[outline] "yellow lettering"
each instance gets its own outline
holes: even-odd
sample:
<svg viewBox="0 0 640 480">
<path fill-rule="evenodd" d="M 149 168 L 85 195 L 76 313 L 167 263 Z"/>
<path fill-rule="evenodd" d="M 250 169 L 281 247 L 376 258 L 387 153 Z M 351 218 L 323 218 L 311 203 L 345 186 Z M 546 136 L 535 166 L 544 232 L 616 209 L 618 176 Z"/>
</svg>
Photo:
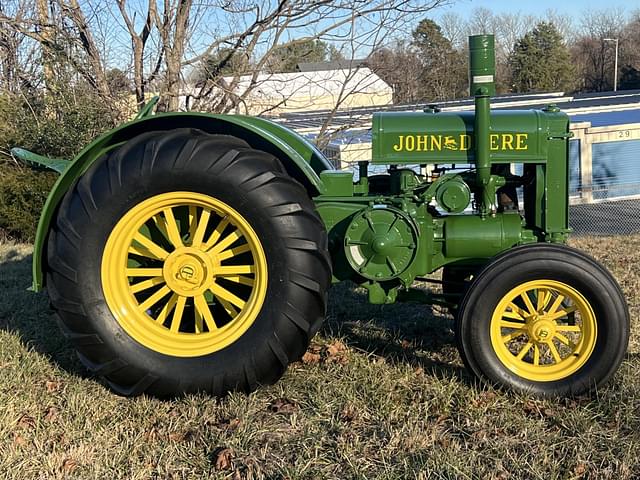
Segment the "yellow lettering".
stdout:
<svg viewBox="0 0 640 480">
<path fill-rule="evenodd" d="M 405 150 L 410 152 L 415 150 L 415 136 L 407 136 L 405 142 Z"/>
<path fill-rule="evenodd" d="M 428 149 L 428 136 L 426 135 L 421 135 L 417 137 L 416 147 L 416 151 L 427 151 Z"/>
<path fill-rule="evenodd" d="M 400 135 L 398 144 L 394 145 L 393 148 L 394 151 L 399 152 L 403 150 L 404 148 L 404 135 Z"/>
<path fill-rule="evenodd" d="M 465 134 L 461 134 L 463 135 L 460 135 L 460 148 L 458 148 L 462 151 L 468 151 L 470 148 L 471 139 L 470 135 Z"/>
<path fill-rule="evenodd" d="M 500 149 L 499 143 L 500 135 L 498 134 L 490 134 L 490 148 L 492 151 L 496 151 Z"/>
<path fill-rule="evenodd" d="M 528 138 L 528 134 L 524 133 L 526 134 L 516 134 L 516 145 L 515 150 L 520 150 L 520 151 L 524 150 L 528 150 L 528 144 L 527 146 L 526 141 Z"/>
<path fill-rule="evenodd" d="M 502 137 L 502 150 L 512 150 L 514 149 L 513 144 L 514 139 L 514 135 L 510 134 L 504 134 Z"/>
<path fill-rule="evenodd" d="M 455 151 L 459 149 L 456 140 L 451 136 L 446 136 L 444 139 L 444 148 L 449 150 L 453 150 Z"/>
<path fill-rule="evenodd" d="M 431 135 L 431 150 L 434 151 L 436 150 L 441 151 L 442 149 L 442 136 L 440 135 Z"/>
</svg>

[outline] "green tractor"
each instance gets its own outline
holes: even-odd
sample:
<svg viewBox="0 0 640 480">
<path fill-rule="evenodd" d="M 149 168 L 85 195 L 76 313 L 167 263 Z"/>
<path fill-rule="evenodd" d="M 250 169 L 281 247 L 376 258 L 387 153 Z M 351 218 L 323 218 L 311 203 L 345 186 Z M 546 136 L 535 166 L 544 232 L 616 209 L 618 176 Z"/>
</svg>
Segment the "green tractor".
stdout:
<svg viewBox="0 0 640 480">
<path fill-rule="evenodd" d="M 470 37 L 470 81 L 476 112 L 379 113 L 373 116 L 371 162 L 360 163 L 357 181 L 350 172 L 333 170 L 329 161 L 308 141 L 284 127 L 261 118 L 187 113 L 151 114 L 152 104 L 143 109 L 135 120 L 110 131 L 85 148 L 72 162 L 54 161 L 17 149 L 15 155 L 57 170 L 62 174 L 51 192 L 39 222 L 33 258 L 33 290 L 47 290 L 61 328 L 88 369 L 100 376 L 119 394 L 168 396 L 201 391 L 219 395 L 232 390 L 250 391 L 278 380 L 291 362 L 301 357 L 323 321 L 330 284 L 348 280 L 367 289 L 370 303 L 414 301 L 448 306 L 455 315 L 458 349 L 468 369 L 488 383 L 538 395 L 576 395 L 598 387 L 612 377 L 626 353 L 630 317 L 621 290 L 610 273 L 589 256 L 565 245 L 568 235 L 568 117 L 553 106 L 539 110 L 490 112 L 490 98 L 495 92 L 494 37 L 481 35 Z M 414 281 L 442 268 L 442 294 L 411 287 Z M 370 164 L 388 166 L 387 175 L 368 175 Z M 421 165 L 419 173 L 408 166 Z"/>
</svg>

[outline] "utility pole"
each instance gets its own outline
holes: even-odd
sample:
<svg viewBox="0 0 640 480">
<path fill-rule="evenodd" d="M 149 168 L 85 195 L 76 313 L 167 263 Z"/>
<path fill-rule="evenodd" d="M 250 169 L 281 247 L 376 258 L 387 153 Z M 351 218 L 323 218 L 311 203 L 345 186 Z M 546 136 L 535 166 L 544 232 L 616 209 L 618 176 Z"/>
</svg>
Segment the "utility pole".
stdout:
<svg viewBox="0 0 640 480">
<path fill-rule="evenodd" d="M 614 38 L 605 38 L 602 40 L 607 41 L 611 41 L 615 42 L 615 53 L 614 74 L 614 82 L 613 91 L 615 92 L 617 91 L 618 67 L 618 52 L 619 40 L 618 38 L 612 39 Z"/>
</svg>

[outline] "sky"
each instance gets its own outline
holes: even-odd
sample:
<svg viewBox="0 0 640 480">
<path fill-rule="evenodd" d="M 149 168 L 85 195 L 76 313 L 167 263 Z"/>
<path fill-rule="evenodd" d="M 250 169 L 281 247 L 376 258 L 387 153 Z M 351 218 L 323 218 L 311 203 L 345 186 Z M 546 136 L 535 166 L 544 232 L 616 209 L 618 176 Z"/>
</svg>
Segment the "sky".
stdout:
<svg viewBox="0 0 640 480">
<path fill-rule="evenodd" d="M 640 9 L 640 0 L 539 0 L 533 1 L 511 0 L 459 0 L 449 9 L 465 17 L 469 10 L 478 7 L 485 7 L 497 13 L 510 12 L 519 12 L 537 15 L 543 14 L 547 9 L 554 9 L 561 13 L 577 13 L 577 17 L 580 13 L 584 9 L 599 10 L 608 7 L 622 7 L 628 10 Z"/>
</svg>

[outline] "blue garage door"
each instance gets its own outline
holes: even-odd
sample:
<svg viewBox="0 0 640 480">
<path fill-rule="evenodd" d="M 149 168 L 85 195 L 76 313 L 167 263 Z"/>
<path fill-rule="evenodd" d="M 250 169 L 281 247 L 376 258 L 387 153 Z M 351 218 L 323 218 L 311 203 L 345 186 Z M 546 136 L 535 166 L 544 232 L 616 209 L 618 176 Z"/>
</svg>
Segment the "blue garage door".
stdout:
<svg viewBox="0 0 640 480">
<path fill-rule="evenodd" d="M 625 140 L 613 142 L 594 143 L 592 147 L 592 166 L 594 199 L 618 198 L 627 196 L 640 195 L 640 140 Z"/>
<path fill-rule="evenodd" d="M 580 146 L 580 140 L 571 140 L 569 144 L 569 192 L 570 196 L 580 196 L 581 188 L 581 179 Z"/>
</svg>

